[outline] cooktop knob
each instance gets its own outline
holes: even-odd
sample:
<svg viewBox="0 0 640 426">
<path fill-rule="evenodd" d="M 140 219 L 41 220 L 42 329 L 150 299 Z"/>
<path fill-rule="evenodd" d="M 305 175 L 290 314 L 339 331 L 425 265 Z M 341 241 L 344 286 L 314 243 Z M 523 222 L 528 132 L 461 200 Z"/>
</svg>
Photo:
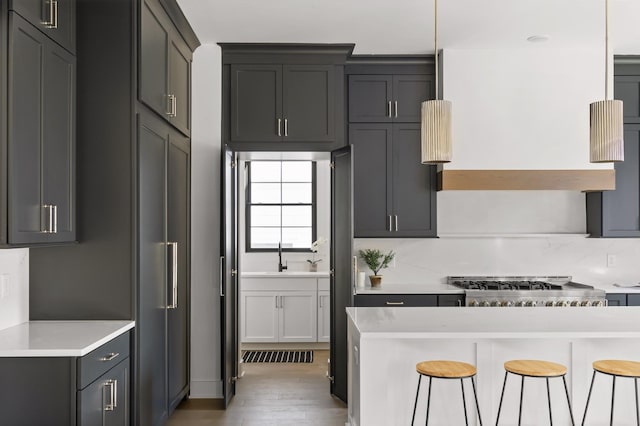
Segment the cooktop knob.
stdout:
<svg viewBox="0 0 640 426">
<path fill-rule="evenodd" d="M 530 307 L 535 307 L 537 306 L 537 302 L 535 301 L 527 301 L 525 305 L 525 306 Z"/>
<path fill-rule="evenodd" d="M 575 307 L 579 306 L 579 301 L 572 301 L 570 304 L 571 307 Z"/>
<path fill-rule="evenodd" d="M 469 306 L 476 307 L 480 306 L 479 302 L 476 300 L 470 300 L 469 302 Z"/>
<path fill-rule="evenodd" d="M 521 307 L 525 305 L 523 301 L 522 300 L 518 300 L 517 302 L 516 300 L 515 306 L 517 307 Z"/>
<path fill-rule="evenodd" d="M 482 307 L 489 307 L 490 305 L 489 301 L 483 301 L 481 304 Z"/>
<path fill-rule="evenodd" d="M 569 306 L 569 302 L 567 301 L 557 301 L 556 304 L 557 307 L 564 307 Z"/>
<path fill-rule="evenodd" d="M 601 307 L 605 306 L 603 301 L 595 301 L 597 302 L 593 302 L 592 306 Z"/>
<path fill-rule="evenodd" d="M 511 307 L 513 306 L 513 302 L 511 301 L 503 301 L 501 304 L 502 307 Z"/>
<path fill-rule="evenodd" d="M 585 301 L 583 301 L 579 304 L 581 305 L 579 306 L 586 307 L 592 306 L 592 305 L 591 301 L 587 301 L 589 300 Z"/>
<path fill-rule="evenodd" d="M 500 302 L 496 301 L 498 300 L 493 300 L 495 301 L 492 301 L 490 305 L 493 307 L 497 307 L 500 306 Z"/>
<path fill-rule="evenodd" d="M 555 302 L 553 301 L 548 301 L 544 304 L 546 305 L 544 306 L 551 307 L 555 306 Z"/>
</svg>

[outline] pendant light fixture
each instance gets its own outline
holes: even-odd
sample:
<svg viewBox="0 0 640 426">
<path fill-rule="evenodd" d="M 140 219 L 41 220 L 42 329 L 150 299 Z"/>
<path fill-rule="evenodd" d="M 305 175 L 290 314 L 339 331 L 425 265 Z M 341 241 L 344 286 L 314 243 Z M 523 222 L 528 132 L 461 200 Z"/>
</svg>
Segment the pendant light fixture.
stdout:
<svg viewBox="0 0 640 426">
<path fill-rule="evenodd" d="M 608 0 L 605 0 L 605 100 L 591 103 L 590 108 L 590 162 L 594 163 L 609 162 L 618 162 L 624 160 L 623 119 L 623 102 L 619 100 L 610 100 L 608 95 L 609 59 L 609 29 Z"/>
<path fill-rule="evenodd" d="M 437 37 L 438 32 L 437 21 L 437 0 L 434 0 L 434 41 L 435 63 L 435 100 L 429 100 L 422 103 L 421 116 L 421 162 L 424 164 L 437 164 L 450 162 L 452 158 L 452 124 L 451 120 L 452 110 L 452 106 L 451 102 L 438 99 L 439 85 L 438 75 L 439 75 Z"/>
</svg>

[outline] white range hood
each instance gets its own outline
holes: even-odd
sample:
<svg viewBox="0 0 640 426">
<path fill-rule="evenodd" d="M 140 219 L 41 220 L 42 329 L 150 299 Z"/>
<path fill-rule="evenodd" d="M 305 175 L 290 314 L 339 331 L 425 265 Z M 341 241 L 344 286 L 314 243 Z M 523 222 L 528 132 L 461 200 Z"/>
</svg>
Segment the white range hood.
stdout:
<svg viewBox="0 0 640 426">
<path fill-rule="evenodd" d="M 445 49 L 442 53 L 442 98 L 453 102 L 453 161 L 442 168 L 439 174 L 439 190 L 575 190 L 584 191 L 615 189 L 615 174 L 612 164 L 590 164 L 589 159 L 589 103 L 603 98 L 604 60 L 601 47 L 574 49 L 556 49 L 533 45 L 527 48 L 499 49 Z"/>
</svg>

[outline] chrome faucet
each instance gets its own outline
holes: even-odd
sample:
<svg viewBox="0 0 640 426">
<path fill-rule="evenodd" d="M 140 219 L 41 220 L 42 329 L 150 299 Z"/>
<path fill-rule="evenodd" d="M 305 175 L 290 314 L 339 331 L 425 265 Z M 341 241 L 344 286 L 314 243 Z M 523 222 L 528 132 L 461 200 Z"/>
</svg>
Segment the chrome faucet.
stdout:
<svg viewBox="0 0 640 426">
<path fill-rule="evenodd" d="M 279 262 L 278 267 L 278 271 L 281 272 L 288 269 L 288 267 L 285 263 L 285 265 L 282 264 L 282 251 L 281 242 L 279 242 L 278 249 Z"/>
</svg>

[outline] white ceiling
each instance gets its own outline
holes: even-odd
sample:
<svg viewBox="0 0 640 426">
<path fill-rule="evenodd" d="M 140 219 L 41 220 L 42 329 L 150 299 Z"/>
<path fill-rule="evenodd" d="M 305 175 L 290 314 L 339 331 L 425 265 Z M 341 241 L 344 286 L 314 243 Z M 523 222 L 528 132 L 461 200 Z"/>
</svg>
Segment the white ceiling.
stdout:
<svg viewBox="0 0 640 426">
<path fill-rule="evenodd" d="M 325 43 L 355 43 L 355 54 L 420 54 L 433 53 L 433 0 L 177 0 L 202 43 L 232 42 Z M 604 42 L 604 0 L 440 0 L 438 5 L 439 27 L 439 47 L 444 48 L 500 48 L 536 46 L 554 48 L 602 46 Z M 610 0 L 610 41 L 614 54 L 640 54 L 640 0 Z M 551 40 L 542 44 L 526 42 L 526 37 L 536 34 L 551 35 Z"/>
</svg>

